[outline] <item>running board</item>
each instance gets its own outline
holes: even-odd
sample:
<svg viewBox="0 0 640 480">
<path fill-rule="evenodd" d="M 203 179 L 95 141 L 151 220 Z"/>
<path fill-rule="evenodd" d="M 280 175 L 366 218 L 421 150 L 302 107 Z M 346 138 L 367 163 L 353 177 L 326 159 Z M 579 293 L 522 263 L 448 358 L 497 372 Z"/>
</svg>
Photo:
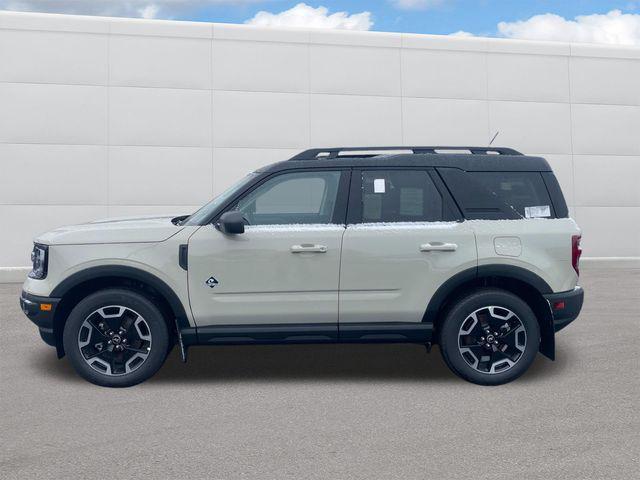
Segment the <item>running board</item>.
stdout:
<svg viewBox="0 0 640 480">
<path fill-rule="evenodd" d="M 346 343 L 417 343 L 424 344 L 430 342 L 432 338 L 433 324 L 426 322 L 415 323 L 407 322 L 386 322 L 384 323 L 348 323 L 339 325 L 339 341 Z"/>
<path fill-rule="evenodd" d="M 198 344 L 203 345 L 231 345 L 254 344 L 288 344 L 311 343 L 333 343 L 337 342 L 338 329 L 336 324 L 286 324 L 254 325 L 232 325 L 206 326 L 198 328 Z"/>
<path fill-rule="evenodd" d="M 418 323 L 406 322 L 386 322 L 380 323 L 314 324 L 280 324 L 260 325 L 256 324 L 242 325 L 215 325 L 184 329 L 179 336 L 184 359 L 186 360 L 186 349 L 191 345 L 244 345 L 267 344 L 304 344 L 327 343 L 407 343 L 430 344 L 432 338 L 433 324 L 425 322 Z"/>
</svg>

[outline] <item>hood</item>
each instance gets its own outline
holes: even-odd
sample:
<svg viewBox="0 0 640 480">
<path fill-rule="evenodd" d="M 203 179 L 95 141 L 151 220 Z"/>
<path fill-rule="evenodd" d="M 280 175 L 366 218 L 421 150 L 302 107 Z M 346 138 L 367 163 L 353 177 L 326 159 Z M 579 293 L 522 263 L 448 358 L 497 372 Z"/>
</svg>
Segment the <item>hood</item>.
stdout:
<svg viewBox="0 0 640 480">
<path fill-rule="evenodd" d="M 160 242 L 169 238 L 184 228 L 172 223 L 173 216 L 146 216 L 144 217 L 122 217 L 105 219 L 78 225 L 64 226 L 40 235 L 35 239 L 36 243 L 51 245 L 94 244 L 125 243 L 143 243 Z"/>
</svg>

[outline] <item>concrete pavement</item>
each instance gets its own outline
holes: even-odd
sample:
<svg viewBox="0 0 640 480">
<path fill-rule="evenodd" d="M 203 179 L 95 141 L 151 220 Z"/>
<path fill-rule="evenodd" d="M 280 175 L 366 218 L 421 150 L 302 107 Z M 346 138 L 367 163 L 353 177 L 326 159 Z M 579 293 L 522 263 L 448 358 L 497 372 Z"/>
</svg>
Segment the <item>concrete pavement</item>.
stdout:
<svg viewBox="0 0 640 480">
<path fill-rule="evenodd" d="M 380 478 L 569 479 L 632 479 L 640 469 L 640 266 L 593 263 L 583 265 L 582 284 L 587 292 L 582 317 L 557 335 L 557 362 L 538 356 L 530 371 L 513 384 L 493 388 L 476 386 L 460 380 L 448 371 L 436 348 L 427 356 L 423 347 L 398 345 L 328 346 L 197 347 L 191 350 L 189 364 L 182 364 L 175 350 L 155 378 L 137 387 L 121 390 L 99 388 L 77 377 L 66 359 L 57 361 L 54 350 L 41 342 L 36 329 L 18 309 L 19 284 L 0 285 L 0 477 L 4 479 L 47 478 L 144 478 L 376 479 Z"/>
</svg>

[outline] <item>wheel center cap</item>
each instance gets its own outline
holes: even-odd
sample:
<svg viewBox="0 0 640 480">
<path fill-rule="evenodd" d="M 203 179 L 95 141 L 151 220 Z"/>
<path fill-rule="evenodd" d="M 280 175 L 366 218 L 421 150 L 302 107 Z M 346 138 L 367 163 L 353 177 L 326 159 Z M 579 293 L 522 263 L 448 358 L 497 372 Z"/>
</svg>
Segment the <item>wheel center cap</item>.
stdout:
<svg viewBox="0 0 640 480">
<path fill-rule="evenodd" d="M 493 343 L 495 339 L 494 335 L 490 334 L 491 335 L 487 335 L 486 340 L 489 343 Z"/>
<path fill-rule="evenodd" d="M 119 335 L 116 334 L 111 337 L 111 340 L 114 345 L 118 345 L 121 343 L 122 339 Z"/>
</svg>

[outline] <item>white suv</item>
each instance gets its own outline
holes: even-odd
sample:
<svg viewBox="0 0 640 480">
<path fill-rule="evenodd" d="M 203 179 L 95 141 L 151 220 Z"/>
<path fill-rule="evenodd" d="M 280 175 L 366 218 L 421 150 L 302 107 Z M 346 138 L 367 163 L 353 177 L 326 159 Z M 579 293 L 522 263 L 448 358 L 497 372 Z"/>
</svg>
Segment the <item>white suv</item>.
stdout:
<svg viewBox="0 0 640 480">
<path fill-rule="evenodd" d="M 447 147 L 363 147 L 307 150 L 287 161 L 260 168 L 190 216 L 106 220 L 54 230 L 37 237 L 32 254 L 33 269 L 24 285 L 20 301 L 25 314 L 36 323 L 45 342 L 56 347 L 59 358 L 66 354 L 79 374 L 95 384 L 114 387 L 132 386 L 152 376 L 161 366 L 172 346 L 178 343 L 184 361 L 190 345 L 326 343 L 399 343 L 438 344 L 448 366 L 458 375 L 477 384 L 494 385 L 511 381 L 526 371 L 539 351 L 553 360 L 555 332 L 576 318 L 582 306 L 583 290 L 577 286 L 580 231 L 569 214 L 557 180 L 544 158 L 526 156 L 507 148 Z"/>
</svg>

